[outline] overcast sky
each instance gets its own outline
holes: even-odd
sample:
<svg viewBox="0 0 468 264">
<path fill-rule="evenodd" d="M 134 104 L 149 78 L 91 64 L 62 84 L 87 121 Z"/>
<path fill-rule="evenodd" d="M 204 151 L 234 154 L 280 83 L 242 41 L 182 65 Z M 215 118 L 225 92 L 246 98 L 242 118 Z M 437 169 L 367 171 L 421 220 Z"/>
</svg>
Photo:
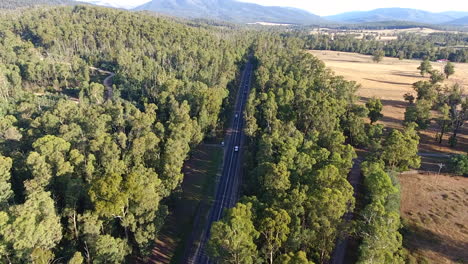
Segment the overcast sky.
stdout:
<svg viewBox="0 0 468 264">
<path fill-rule="evenodd" d="M 397 7 L 421 9 L 433 12 L 454 11 L 468 11 L 468 0 L 446 0 L 442 1 L 438 0 L 326 0 L 322 1 L 306 0 L 239 0 L 245 2 L 251 2 L 264 5 L 289 6 L 304 9 L 312 13 L 323 16 L 336 14 L 351 11 L 362 11 L 386 7 Z M 81 0 L 88 2 L 106 2 L 114 5 L 114 6 L 130 8 L 137 6 L 149 1 L 150 0 Z"/>
</svg>

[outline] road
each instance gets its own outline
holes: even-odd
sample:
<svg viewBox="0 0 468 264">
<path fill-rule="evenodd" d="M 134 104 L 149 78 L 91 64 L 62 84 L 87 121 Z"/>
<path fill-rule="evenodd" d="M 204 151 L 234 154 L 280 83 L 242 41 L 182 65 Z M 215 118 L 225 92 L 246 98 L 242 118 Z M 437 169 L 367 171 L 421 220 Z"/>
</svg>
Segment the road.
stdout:
<svg viewBox="0 0 468 264">
<path fill-rule="evenodd" d="M 253 66 L 250 62 L 247 63 L 243 72 L 236 100 L 232 119 L 225 138 L 225 147 L 222 173 L 218 180 L 214 202 L 211 208 L 199 245 L 193 245 L 190 253 L 184 263 L 190 263 L 203 264 L 214 263 L 207 256 L 205 251 L 206 245 L 210 235 L 210 230 L 212 223 L 219 220 L 223 215 L 223 211 L 234 206 L 237 201 L 240 182 L 241 180 L 241 160 L 243 149 L 244 134 L 243 130 L 244 124 L 243 111 L 246 103 L 250 88 L 251 81 L 251 75 Z M 239 147 L 238 151 L 234 151 L 236 146 Z"/>
<path fill-rule="evenodd" d="M 349 183 L 353 186 L 354 192 L 353 197 L 358 200 L 358 193 L 360 190 L 362 182 L 362 177 L 361 170 L 360 166 L 363 160 L 360 156 L 353 161 L 353 166 L 348 175 L 348 179 Z M 345 238 L 337 239 L 336 245 L 331 257 L 330 264 L 341 264 L 346 263 L 345 259 L 346 253 L 350 238 L 349 238 L 347 234 Z M 343 218 L 344 221 L 349 223 L 355 216 L 353 212 L 347 212 Z"/>
<path fill-rule="evenodd" d="M 108 100 L 112 98 L 113 96 L 113 92 L 112 79 L 115 75 L 115 73 L 98 68 L 94 67 L 88 67 L 92 70 L 97 71 L 102 74 L 106 74 L 108 75 L 103 81 L 103 85 L 104 85 L 106 90 L 105 93 L 105 99 Z"/>
</svg>

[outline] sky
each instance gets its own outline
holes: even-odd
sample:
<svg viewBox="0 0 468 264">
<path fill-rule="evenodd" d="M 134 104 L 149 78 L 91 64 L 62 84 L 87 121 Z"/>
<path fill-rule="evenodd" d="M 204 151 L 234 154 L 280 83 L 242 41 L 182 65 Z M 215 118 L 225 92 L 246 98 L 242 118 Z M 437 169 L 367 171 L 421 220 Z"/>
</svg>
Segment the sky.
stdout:
<svg viewBox="0 0 468 264">
<path fill-rule="evenodd" d="M 239 1 L 256 3 L 263 5 L 286 6 L 294 7 L 303 9 L 317 15 L 324 16 L 331 15 L 351 11 L 362 11 L 371 10 L 376 8 L 393 7 L 411 8 L 420 9 L 432 12 L 454 11 L 464 11 L 468 12 L 468 0 L 446 0 L 442 1 L 438 0 L 327 0 L 323 1 L 305 0 L 239 0 Z M 116 7 L 131 8 L 135 7 L 149 1 L 150 0 L 81 0 L 87 2 L 104 2 L 112 5 Z"/>
</svg>

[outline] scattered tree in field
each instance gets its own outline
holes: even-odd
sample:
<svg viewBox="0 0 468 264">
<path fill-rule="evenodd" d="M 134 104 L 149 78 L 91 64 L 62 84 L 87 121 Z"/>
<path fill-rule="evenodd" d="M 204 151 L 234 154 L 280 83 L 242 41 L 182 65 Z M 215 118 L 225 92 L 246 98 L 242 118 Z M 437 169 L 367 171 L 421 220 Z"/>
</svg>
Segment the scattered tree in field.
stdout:
<svg viewBox="0 0 468 264">
<path fill-rule="evenodd" d="M 448 61 L 444 68 L 444 72 L 446 76 L 446 77 L 448 80 L 449 76 L 454 74 L 455 72 L 455 67 L 453 63 L 449 62 Z"/>
<path fill-rule="evenodd" d="M 368 110 L 369 111 L 368 116 L 372 124 L 379 120 L 379 119 L 383 117 L 383 116 L 381 113 L 383 106 L 380 100 L 376 98 L 371 98 L 367 103 L 366 101 L 366 106 Z"/>
<path fill-rule="evenodd" d="M 390 169 L 398 171 L 404 171 L 410 168 L 419 168 L 421 159 L 418 155 L 418 151 L 419 137 L 415 129 L 416 125 L 414 124 L 409 124 L 402 133 L 399 130 L 395 129 L 385 138 L 383 143 L 382 150 L 381 158 Z"/>
<path fill-rule="evenodd" d="M 430 101 L 422 99 L 423 100 L 419 100 L 414 104 L 407 107 L 404 116 L 404 123 L 405 125 L 410 124 L 414 122 L 418 125 L 418 129 L 426 129 L 428 126 L 430 122 L 430 112 L 432 105 Z"/>
<path fill-rule="evenodd" d="M 443 81 L 445 78 L 444 74 L 437 70 L 431 70 L 430 73 L 430 82 L 433 84 L 440 83 L 438 82 L 443 82 Z"/>
<path fill-rule="evenodd" d="M 457 154 L 459 155 L 454 155 L 451 159 L 449 165 L 449 169 L 456 174 L 461 175 L 468 175 L 468 154 L 463 155 L 461 154 Z"/>
<path fill-rule="evenodd" d="M 456 146 L 457 142 L 457 136 L 459 132 L 460 129 L 463 125 L 468 119 L 468 99 L 466 96 L 463 101 L 461 101 L 459 105 L 451 104 L 450 114 L 452 122 L 452 135 L 449 140 L 449 142 L 452 147 Z"/>
<path fill-rule="evenodd" d="M 211 256 L 223 263 L 242 264 L 249 264 L 253 263 L 257 256 L 257 248 L 254 242 L 260 234 L 256 231 L 252 221 L 252 203 L 245 204 L 239 203 L 233 208 L 229 209 L 223 219 L 217 222 L 213 223 L 211 230 L 211 235 L 208 244 L 208 250 Z"/>
<path fill-rule="evenodd" d="M 445 95 L 441 96 L 440 104 L 447 104 L 449 109 L 450 127 L 452 134 L 449 139 L 449 144 L 453 147 L 455 147 L 457 143 L 457 137 L 459 132 L 461 128 L 468 118 L 468 98 L 462 96 L 463 90 L 457 83 L 447 89 Z"/>
<path fill-rule="evenodd" d="M 432 66 L 429 60 L 430 59 L 426 59 L 422 61 L 420 65 L 417 69 L 421 71 L 420 72 L 421 76 L 423 76 L 427 73 L 430 73 L 432 70 Z"/>
<path fill-rule="evenodd" d="M 384 56 L 385 56 L 385 52 L 384 54 L 383 50 L 377 50 L 372 54 L 373 58 L 372 56 L 373 63 L 374 62 L 378 63 L 382 61 Z"/>
<path fill-rule="evenodd" d="M 439 144 L 441 144 L 443 139 L 444 134 L 447 132 L 450 126 L 450 120 L 451 122 L 450 115 L 450 108 L 445 102 L 439 109 L 440 115 L 437 119 L 437 124 L 438 124 L 440 128 L 440 132 L 436 135 L 436 140 L 437 140 Z"/>
<path fill-rule="evenodd" d="M 415 83 L 413 83 L 413 88 L 417 93 L 417 95 L 416 99 L 419 100 L 423 99 L 432 102 L 436 99 L 437 94 L 436 87 L 435 85 L 427 81 L 419 81 Z"/>
<path fill-rule="evenodd" d="M 413 104 L 415 99 L 415 97 L 410 93 L 406 93 L 405 95 L 404 93 L 404 97 L 403 95 L 405 102 L 406 100 L 409 104 Z"/>
</svg>

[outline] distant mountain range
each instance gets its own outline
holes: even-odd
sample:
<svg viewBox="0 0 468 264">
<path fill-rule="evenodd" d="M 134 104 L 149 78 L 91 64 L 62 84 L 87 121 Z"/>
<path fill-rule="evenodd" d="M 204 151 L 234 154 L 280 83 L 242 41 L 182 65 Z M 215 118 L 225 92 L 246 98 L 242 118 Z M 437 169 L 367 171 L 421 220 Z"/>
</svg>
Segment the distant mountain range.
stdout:
<svg viewBox="0 0 468 264">
<path fill-rule="evenodd" d="M 151 2 L 141 5 L 133 10 L 144 10 L 177 16 L 192 18 L 207 18 L 247 23 L 258 22 L 282 23 L 293 24 L 317 24 L 327 22 L 323 18 L 300 9 L 284 7 L 265 6 L 249 3 L 241 2 L 233 0 L 152 0 Z"/>
<path fill-rule="evenodd" d="M 243 23 L 248 23 L 263 22 L 285 24 L 356 24 L 365 23 L 370 24 L 383 22 L 388 23 L 402 22 L 406 23 L 446 25 L 461 26 L 468 26 L 468 12 L 458 11 L 452 11 L 436 13 L 416 9 L 402 8 L 383 8 L 367 11 L 360 11 L 348 12 L 331 16 L 321 17 L 304 10 L 288 7 L 266 6 L 232 0 L 153 0 L 133 9 L 136 11 L 150 11 L 175 16 L 187 18 L 201 18 L 221 20 Z M 70 0 L 0 0 L 0 9 L 10 9 L 21 7 L 40 5 L 80 4 L 82 2 Z M 82 0 L 83 2 L 117 8 L 124 8 L 125 6 L 117 4 L 112 0 Z"/>
<path fill-rule="evenodd" d="M 335 22 L 346 23 L 363 23 L 372 22 L 395 21 L 406 21 L 430 24 L 441 24 L 450 23 L 455 20 L 468 16 L 468 12 L 459 12 L 453 11 L 438 13 L 434 13 L 416 9 L 402 8 L 382 8 L 369 11 L 360 11 L 348 12 L 336 15 L 324 17 L 327 19 Z"/>
<path fill-rule="evenodd" d="M 463 26 L 463 25 L 467 26 L 468 24 L 468 16 L 467 16 L 460 18 L 450 21 L 444 24 L 450 25 L 454 25 Z"/>
</svg>

